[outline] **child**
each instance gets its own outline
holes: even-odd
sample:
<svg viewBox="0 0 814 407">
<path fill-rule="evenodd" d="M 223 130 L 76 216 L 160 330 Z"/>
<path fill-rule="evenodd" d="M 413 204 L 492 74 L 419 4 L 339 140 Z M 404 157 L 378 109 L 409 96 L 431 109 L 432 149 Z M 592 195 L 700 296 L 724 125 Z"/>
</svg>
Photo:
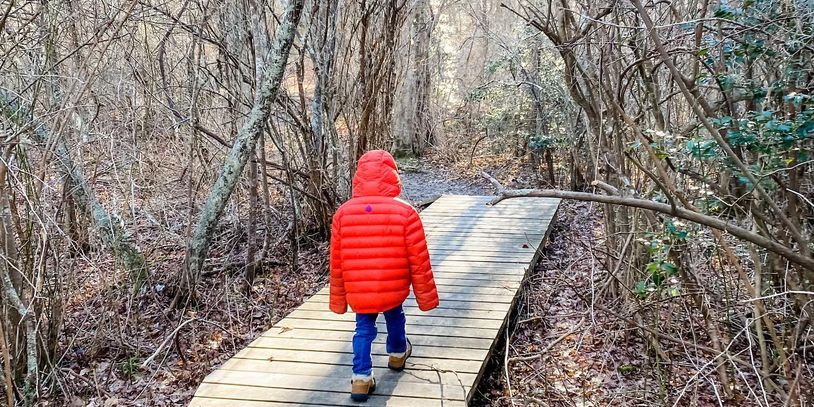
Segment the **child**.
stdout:
<svg viewBox="0 0 814 407">
<path fill-rule="evenodd" d="M 388 368 L 398 371 L 403 369 L 413 347 L 405 336 L 405 316 L 402 306 L 412 285 L 419 308 L 425 312 L 438 306 L 439 300 L 434 281 L 423 226 L 415 208 L 397 198 L 402 191 L 395 161 L 387 151 L 375 150 L 364 154 L 359 160 L 352 186 L 352 198 L 341 206 L 333 216 L 330 255 L 330 309 L 337 314 L 346 313 L 348 304 L 356 314 L 356 330 L 353 339 L 353 369 L 351 398 L 356 401 L 366 401 L 375 388 L 375 380 L 372 374 L 371 345 L 377 334 L 376 321 L 379 312 L 384 314 L 387 327 L 386 349 L 389 354 Z"/>
</svg>

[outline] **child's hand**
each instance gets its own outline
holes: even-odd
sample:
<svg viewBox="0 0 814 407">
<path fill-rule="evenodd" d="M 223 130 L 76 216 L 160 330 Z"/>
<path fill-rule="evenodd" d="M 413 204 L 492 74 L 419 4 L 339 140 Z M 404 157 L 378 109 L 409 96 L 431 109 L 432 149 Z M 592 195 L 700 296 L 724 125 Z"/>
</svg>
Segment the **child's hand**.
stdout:
<svg viewBox="0 0 814 407">
<path fill-rule="evenodd" d="M 347 304 L 342 305 L 340 304 L 335 304 L 334 302 L 330 302 L 330 310 L 335 313 L 338 314 L 343 314 L 347 312 Z"/>
</svg>

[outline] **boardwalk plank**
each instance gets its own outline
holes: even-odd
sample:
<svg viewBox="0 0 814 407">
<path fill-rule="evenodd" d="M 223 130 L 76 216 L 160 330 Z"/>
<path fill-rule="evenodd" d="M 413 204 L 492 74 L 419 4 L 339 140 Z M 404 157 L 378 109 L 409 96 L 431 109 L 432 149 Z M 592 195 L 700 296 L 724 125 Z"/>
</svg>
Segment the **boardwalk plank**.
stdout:
<svg viewBox="0 0 814 407">
<path fill-rule="evenodd" d="M 495 328 L 476 328 L 436 325 L 437 326 L 417 325 L 413 325 L 408 319 L 407 324 L 407 331 L 411 334 L 429 335 L 450 337 L 471 338 L 489 338 L 494 334 Z M 274 326 L 281 328 L 299 328 L 351 332 L 355 330 L 355 322 L 337 320 L 329 321 L 291 318 L 285 318 L 279 322 Z M 387 333 L 384 321 L 380 321 L 377 325 L 379 333 Z"/>
<path fill-rule="evenodd" d="M 501 312 L 493 311 L 481 311 L 461 309 L 435 309 L 425 312 L 410 304 L 404 307 L 405 316 L 410 319 L 411 323 L 418 325 L 433 325 L 438 323 L 438 319 L 449 319 L 465 321 L 475 320 L 472 324 L 481 322 L 477 320 L 494 321 L 502 321 L 504 316 Z M 322 307 L 319 309 L 309 309 L 301 307 L 286 316 L 303 319 L 317 319 L 342 320 L 355 321 L 355 314 L 351 312 L 340 315 L 335 314 L 327 309 Z M 462 326 L 469 326 L 470 324 L 466 323 Z M 380 316 L 381 319 L 384 320 L 384 316 Z"/>
<path fill-rule="evenodd" d="M 441 303 L 448 301 L 482 302 L 491 303 L 511 303 L 514 298 L 503 295 L 498 295 L 480 294 L 473 288 L 473 293 L 446 292 L 440 289 L 438 293 Z M 327 302 L 328 293 L 324 292 L 319 292 L 312 297 L 312 298 L 320 296 L 325 297 Z M 408 300 L 415 298 L 412 295 L 408 296 Z"/>
<path fill-rule="evenodd" d="M 352 365 L 353 353 L 315 352 L 316 351 L 275 349 L 247 347 L 237 353 L 234 358 L 243 359 L 266 360 L 273 364 L 277 361 L 318 363 L 325 365 L 335 365 L 346 366 L 345 371 L 349 371 Z M 416 356 L 408 359 L 406 368 L 412 370 L 435 370 L 440 369 L 451 370 L 458 372 L 475 374 L 479 372 L 483 361 L 478 361 L 421 357 Z M 387 367 L 388 356 L 381 354 L 372 354 L 374 366 Z"/>
<path fill-rule="evenodd" d="M 503 253 L 485 253 L 481 254 L 456 252 L 440 252 L 432 255 L 434 261 L 438 262 L 455 260 L 464 261 L 468 259 L 490 262 L 503 263 L 515 263 L 524 264 L 528 258 L 533 256 L 535 252 L 527 253 L 511 253 L 507 252 Z"/>
<path fill-rule="evenodd" d="M 522 280 L 526 274 L 526 269 L 522 268 L 523 264 L 511 263 L 497 263 L 488 265 L 459 266 L 450 264 L 445 264 L 433 267 L 433 273 L 441 278 L 454 278 L 478 280 L 480 276 L 486 276 L 490 279 L 506 281 L 515 281 Z M 491 267 L 495 265 L 502 265 L 508 269 L 503 270 L 495 270 Z"/>
<path fill-rule="evenodd" d="M 247 346 L 253 348 L 281 349 L 286 350 L 306 350 L 322 352 L 339 353 L 345 353 L 352 354 L 352 344 L 348 341 L 329 341 L 313 340 L 307 341 L 299 339 L 272 337 L 261 336 Z M 482 361 L 488 352 L 488 350 L 484 349 L 475 350 L 466 348 L 446 347 L 427 345 L 420 346 L 415 342 L 412 355 L 419 358 L 467 360 Z M 387 355 L 385 347 L 378 344 L 373 346 L 373 354 L 383 356 Z"/>
<path fill-rule="evenodd" d="M 222 364 L 219 370 L 265 373 L 276 373 L 291 374 L 295 372 L 299 375 L 328 377 L 337 376 L 347 379 L 348 367 L 343 365 L 329 365 L 299 361 L 294 362 L 280 361 L 273 362 L 265 360 L 232 358 Z M 399 380 L 408 382 L 427 383 L 438 385 L 466 386 L 464 383 L 471 383 L 476 375 L 470 373 L 458 372 L 447 370 L 413 370 L 404 375 L 391 371 L 384 365 L 376 365 L 374 359 L 374 369 L 379 369 L 376 376 L 380 378 L 397 376 Z"/>
<path fill-rule="evenodd" d="M 499 216 L 489 217 L 450 217 L 427 215 L 422 215 L 422 221 L 431 227 L 445 226 L 466 227 L 477 227 L 483 229 L 504 229 L 517 231 L 524 230 L 531 228 L 540 228 L 548 224 L 551 219 L 518 219 Z"/>
<path fill-rule="evenodd" d="M 403 374 L 387 370 L 386 329 L 384 318 L 377 320 L 378 335 L 373 346 L 373 363 L 379 382 L 375 392 L 365 406 L 465 406 L 501 333 L 531 263 L 535 259 L 559 204 L 558 199 L 526 198 L 505 200 L 494 206 L 486 205 L 493 197 L 443 196 L 421 213 L 427 234 L 433 270 L 441 301 L 439 307 L 429 312 L 419 311 L 412 293 L 404 304 L 408 335 L 414 345 L 414 352 Z M 351 340 L 355 326 L 355 314 L 335 315 L 328 310 L 329 291 L 325 286 L 302 305 L 257 338 L 205 378 L 190 405 L 203 407 L 238 405 L 252 407 L 357 405 L 348 398 L 350 368 L 353 356 Z"/>
<path fill-rule="evenodd" d="M 428 216 L 421 219 L 425 222 L 425 227 L 433 228 L 450 227 L 477 230 L 506 230 L 515 233 L 526 231 L 544 229 L 549 223 L 549 219 L 538 220 L 516 219 L 494 217 L 486 219 L 482 218 L 468 218 L 460 217 L 456 218 L 448 217 L 438 217 Z"/>
<path fill-rule="evenodd" d="M 439 242 L 436 244 L 432 244 L 433 250 L 432 256 L 440 254 L 456 253 L 469 254 L 498 255 L 507 253 L 514 254 L 522 254 L 526 255 L 535 253 L 538 250 L 527 243 L 517 243 L 503 244 L 485 241 L 476 243 L 472 242 L 451 243 L 443 242 Z"/>
<path fill-rule="evenodd" d="M 502 325 L 503 319 L 484 319 L 468 318 L 463 316 L 459 316 L 452 318 L 433 315 L 427 315 L 413 314 L 408 317 L 410 325 L 443 326 L 455 327 L 488 328 L 492 328 L 497 329 Z M 355 322 L 355 314 L 349 313 L 338 315 L 334 314 L 330 311 L 314 311 L 298 309 L 292 312 L 287 318 L 308 319 L 314 320 Z M 381 317 L 377 321 L 384 323 L 384 317 Z"/>
<path fill-rule="evenodd" d="M 494 341 L 493 338 L 475 338 L 443 337 L 427 335 L 420 335 L 413 332 L 407 332 L 413 345 L 420 346 L 453 347 L 472 349 L 489 349 Z M 350 341 L 353 335 L 353 331 L 342 331 L 320 330 L 301 328 L 290 329 L 272 328 L 261 335 L 261 336 L 283 338 L 294 338 L 306 340 L 345 341 Z M 375 344 L 381 344 L 385 343 L 386 335 L 385 331 L 380 331 L 378 336 L 374 341 Z"/>
<path fill-rule="evenodd" d="M 450 300 L 460 300 L 471 301 L 481 296 L 497 296 L 504 297 L 507 295 L 514 295 L 515 291 L 509 289 L 488 287 L 477 286 L 466 287 L 456 286 L 441 286 L 438 290 L 439 296 L 443 294 L 448 296 Z M 329 295 L 329 288 L 325 287 L 316 293 L 315 295 Z M 453 298 L 452 295 L 459 295 L 461 298 Z M 467 293 L 468 297 L 460 296 Z M 494 301 L 498 303 L 502 301 Z M 412 296 L 407 298 L 413 298 Z"/>
<path fill-rule="evenodd" d="M 239 400 L 234 403 L 238 404 L 242 407 L 279 407 L 283 406 L 288 407 L 332 407 L 331 405 L 323 404 L 308 404 L 283 402 L 259 401 Z M 214 407 L 228 405 L 234 400 L 227 399 L 220 397 L 216 398 L 212 398 L 200 396 L 196 396 L 190 404 L 191 407 Z"/>
<path fill-rule="evenodd" d="M 516 290 L 521 285 L 518 279 L 506 280 L 496 280 L 492 278 L 486 279 L 472 279 L 467 276 L 458 277 L 456 278 L 448 277 L 448 274 L 444 274 L 443 277 L 436 274 L 434 280 L 438 286 L 454 286 L 477 287 L 485 287 L 500 288 Z"/>
<path fill-rule="evenodd" d="M 428 227 L 424 230 L 427 236 L 434 236 L 438 235 L 451 236 L 475 236 L 488 237 L 497 235 L 500 236 L 521 236 L 530 239 L 537 239 L 541 240 L 546 231 L 546 227 L 534 227 L 524 228 L 521 234 L 516 229 L 508 228 L 492 229 L 475 226 L 471 226 L 460 227 L 452 225 L 440 225 Z"/>
<path fill-rule="evenodd" d="M 336 392 L 347 392 L 347 382 L 346 378 L 300 375 L 290 374 L 230 371 L 217 371 L 205 379 L 204 383 L 251 386 L 273 388 L 287 388 L 301 390 Z M 443 385 L 428 383 L 400 381 L 395 374 L 377 378 L 377 389 L 379 394 L 390 394 L 394 396 L 429 398 L 439 399 L 443 397 L 449 400 L 465 400 L 465 387 L 458 385 Z"/>
<path fill-rule="evenodd" d="M 456 234 L 449 233 L 447 234 L 439 234 L 431 236 L 427 235 L 428 242 L 447 242 L 462 243 L 467 242 L 472 243 L 487 242 L 504 243 L 527 242 L 535 242 L 535 240 L 531 239 L 524 233 L 519 233 L 515 235 L 476 235 L 471 233 L 461 234 Z M 539 243 L 541 239 L 537 239 L 536 242 Z"/>
<path fill-rule="evenodd" d="M 527 264 L 508 265 L 496 264 L 486 261 L 482 261 L 444 260 L 446 261 L 432 262 L 433 271 L 441 269 L 450 269 L 448 270 L 460 269 L 477 270 L 481 272 L 496 274 L 524 274 L 528 268 Z"/>
<path fill-rule="evenodd" d="M 338 406 L 358 406 L 359 404 L 351 401 L 346 392 L 341 393 L 337 392 L 314 391 L 287 389 L 272 389 L 265 387 L 204 383 L 198 388 L 197 395 L 208 398 L 221 398 L 232 401 L 233 405 L 242 405 L 246 401 L 257 401 L 262 402 L 269 401 L 284 400 L 290 403 L 323 404 Z M 420 400 L 422 406 L 445 406 L 456 405 L 454 400 L 441 402 L 441 399 L 399 397 L 388 395 L 374 395 L 364 405 L 369 406 L 403 406 L 408 407 L 415 406 L 415 399 Z M 465 406 L 464 401 L 459 401 L 457 405 Z"/>
<path fill-rule="evenodd" d="M 492 278 L 511 279 L 524 277 L 526 273 L 525 265 L 516 263 L 496 263 L 484 262 L 469 265 L 461 264 L 454 260 L 448 260 L 442 264 L 434 265 L 433 270 L 434 275 L 443 273 L 458 274 L 460 278 L 470 278 L 477 279 L 476 275 L 486 275 Z M 498 268 L 503 266 L 503 270 Z"/>
<path fill-rule="evenodd" d="M 464 213 L 456 209 L 451 208 L 449 209 L 437 209 L 439 210 L 429 209 L 420 213 L 422 221 L 429 223 L 439 221 L 437 220 L 472 218 L 497 221 L 504 220 L 539 222 L 547 221 L 552 218 L 548 216 L 541 216 L 536 211 L 532 212 L 519 212 L 510 209 L 508 210 L 495 209 L 479 211 L 479 212 L 468 211 Z"/>
<path fill-rule="evenodd" d="M 522 285 L 523 275 L 508 276 L 504 275 L 495 275 L 483 274 L 477 275 L 470 273 L 451 273 L 446 271 L 442 272 L 435 271 L 435 278 L 436 284 L 443 285 L 440 281 L 448 281 L 447 285 L 475 286 L 517 289 Z"/>
<path fill-rule="evenodd" d="M 438 307 L 440 309 L 448 309 L 465 310 L 469 309 L 473 310 L 490 311 L 498 311 L 507 312 L 510 307 L 510 302 L 495 303 L 475 301 L 457 301 L 449 299 L 442 301 Z M 322 295 L 318 296 L 316 295 L 309 299 L 309 301 L 324 304 L 325 308 L 328 309 L 328 295 Z M 405 306 L 417 306 L 414 297 L 410 296 L 405 303 Z"/>
<path fill-rule="evenodd" d="M 546 214 L 544 215 L 536 211 L 519 211 L 515 209 L 501 209 L 493 208 L 471 209 L 467 209 L 447 208 L 449 209 L 426 210 L 421 213 L 422 221 L 429 223 L 435 219 L 452 218 L 450 219 L 470 218 L 487 219 L 485 220 L 496 219 L 522 220 L 532 222 L 540 222 L 545 221 L 551 218 L 550 212 L 542 212 Z M 467 213 L 464 215 L 460 214 L 463 211 Z"/>
<path fill-rule="evenodd" d="M 436 308 L 430 311 L 423 311 L 419 310 L 416 304 L 405 303 L 404 306 L 405 313 L 408 318 L 415 316 L 429 316 L 453 318 L 495 319 L 502 320 L 505 318 L 505 312 L 501 311 L 485 310 L 459 309 Z M 338 316 L 330 312 L 325 303 L 318 303 L 309 301 L 297 308 L 298 310 L 309 311 L 316 311 L 330 313 L 334 317 Z M 295 315 L 293 311 L 290 315 Z M 354 315 L 349 312 L 348 315 Z"/>
</svg>

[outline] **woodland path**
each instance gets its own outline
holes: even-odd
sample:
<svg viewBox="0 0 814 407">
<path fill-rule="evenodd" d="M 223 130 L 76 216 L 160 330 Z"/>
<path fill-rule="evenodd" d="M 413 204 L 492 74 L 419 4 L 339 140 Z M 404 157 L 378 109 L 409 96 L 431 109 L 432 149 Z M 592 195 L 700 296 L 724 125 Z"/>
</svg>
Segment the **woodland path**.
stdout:
<svg viewBox="0 0 814 407">
<path fill-rule="evenodd" d="M 379 321 L 379 337 L 374 344 L 374 373 L 377 377 L 377 390 L 365 405 L 380 406 L 449 406 L 466 405 L 507 322 L 523 279 L 536 261 L 559 205 L 559 200 L 544 198 L 521 198 L 506 200 L 494 206 L 486 206 L 493 197 L 485 196 L 444 195 L 421 213 L 427 235 L 434 272 L 441 302 L 438 308 L 426 313 L 419 311 L 412 296 L 406 301 L 407 331 L 415 349 L 404 373 L 389 372 L 383 343 L 386 330 L 383 319 Z M 192 406 L 358 405 L 349 399 L 349 380 L 352 357 L 351 342 L 354 326 L 354 314 L 334 315 L 328 309 L 328 287 L 320 291 L 205 378 L 191 402 Z"/>
</svg>

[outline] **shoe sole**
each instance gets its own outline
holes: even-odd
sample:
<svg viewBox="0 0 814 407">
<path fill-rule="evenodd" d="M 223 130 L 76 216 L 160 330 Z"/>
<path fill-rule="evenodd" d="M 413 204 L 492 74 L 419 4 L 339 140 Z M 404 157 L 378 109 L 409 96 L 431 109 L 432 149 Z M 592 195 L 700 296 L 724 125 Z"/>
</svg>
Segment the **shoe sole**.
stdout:
<svg viewBox="0 0 814 407">
<path fill-rule="evenodd" d="M 376 388 L 376 384 L 375 379 L 373 384 L 369 389 L 367 394 L 357 393 L 351 393 L 351 397 L 352 401 L 359 402 L 364 402 L 368 400 L 369 399 L 369 395 L 373 393 L 374 392 Z"/>
<path fill-rule="evenodd" d="M 369 398 L 369 394 L 351 394 L 351 397 L 352 401 L 359 402 L 364 402 L 368 400 Z"/>
</svg>

